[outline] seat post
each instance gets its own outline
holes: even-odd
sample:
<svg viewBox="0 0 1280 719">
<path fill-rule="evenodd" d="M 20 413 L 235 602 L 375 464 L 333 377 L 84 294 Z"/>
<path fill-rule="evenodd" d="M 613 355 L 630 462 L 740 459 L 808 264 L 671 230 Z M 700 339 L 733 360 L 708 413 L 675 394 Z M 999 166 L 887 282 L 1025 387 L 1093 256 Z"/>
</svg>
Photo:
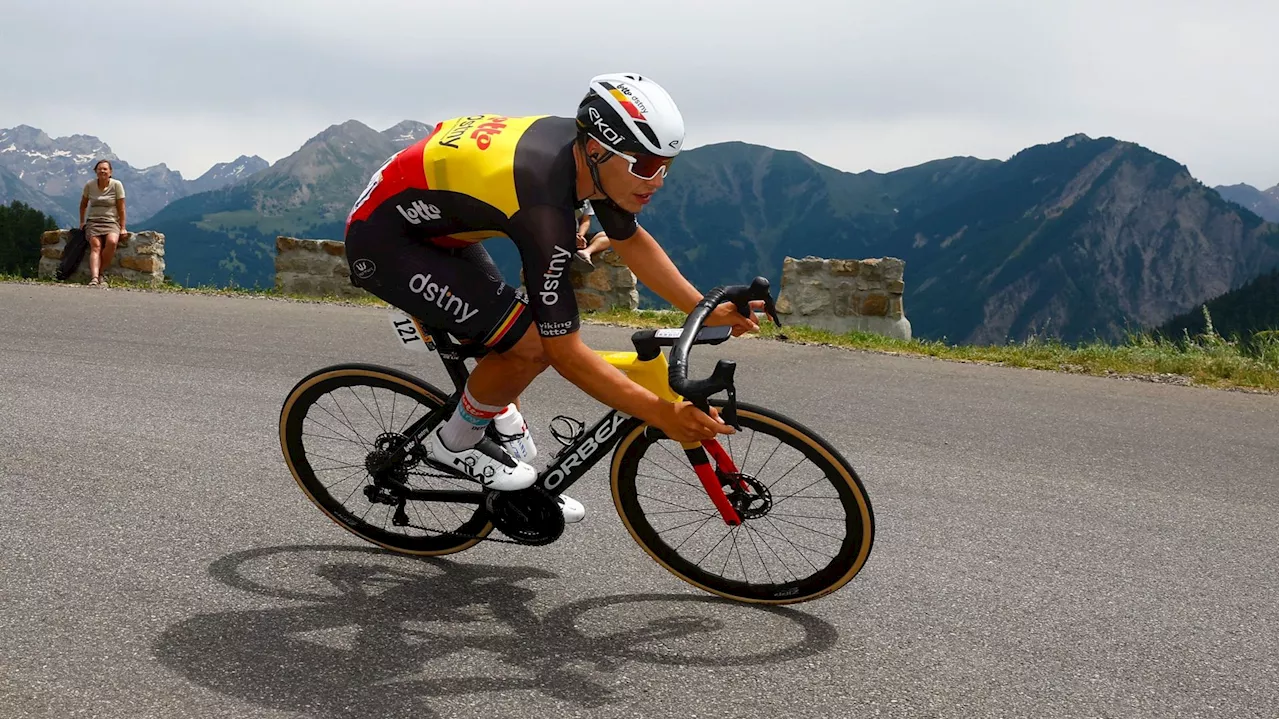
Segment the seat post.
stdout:
<svg viewBox="0 0 1280 719">
<path fill-rule="evenodd" d="M 460 396 L 466 385 L 469 375 L 469 370 L 464 361 L 468 356 L 475 357 L 476 353 L 469 353 L 465 347 L 453 341 L 448 332 L 435 329 L 426 329 L 449 375 L 455 386 L 456 392 Z"/>
</svg>

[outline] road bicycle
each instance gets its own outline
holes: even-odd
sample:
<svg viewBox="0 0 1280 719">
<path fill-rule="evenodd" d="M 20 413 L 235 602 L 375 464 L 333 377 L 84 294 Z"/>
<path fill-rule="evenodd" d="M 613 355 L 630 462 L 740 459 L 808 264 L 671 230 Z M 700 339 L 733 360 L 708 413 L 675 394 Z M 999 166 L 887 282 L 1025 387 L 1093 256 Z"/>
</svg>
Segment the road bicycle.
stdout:
<svg viewBox="0 0 1280 719">
<path fill-rule="evenodd" d="M 280 440 L 286 463 L 301 489 L 330 519 L 362 539 L 398 553 L 437 556 L 463 551 L 484 540 L 543 546 L 558 539 L 566 528 L 556 498 L 612 451 L 609 473 L 614 505 L 628 532 L 646 553 L 675 576 L 707 592 L 739 601 L 780 605 L 817 599 L 844 586 L 864 567 L 875 536 L 872 506 L 859 476 L 839 452 L 812 431 L 775 411 L 736 400 L 735 362 L 720 359 L 707 379 L 687 378 L 689 352 L 694 345 L 719 345 L 731 337 L 730 327 L 703 327 L 710 312 L 723 301 L 732 301 L 745 316 L 752 300 L 763 300 L 766 315 L 778 322 L 767 280 L 758 277 L 751 285 L 718 286 L 703 297 L 680 329 L 643 330 L 631 335 L 634 352 L 596 351 L 606 361 L 664 400 L 688 400 L 707 413 L 712 407 L 739 432 L 703 442 L 679 443 L 645 422 L 611 409 L 590 427 L 566 415 L 554 417 L 549 431 L 562 445 L 529 489 L 509 493 L 486 489 L 476 479 L 428 458 L 423 442 L 431 430 L 453 412 L 469 375 L 466 360 L 482 357 L 485 347 L 459 341 L 396 311 L 390 322 L 404 347 L 438 354 L 455 387 L 451 394 L 400 370 L 368 364 L 340 364 L 319 369 L 298 382 L 287 396 L 280 415 Z M 495 529 L 507 538 L 490 536 Z"/>
</svg>

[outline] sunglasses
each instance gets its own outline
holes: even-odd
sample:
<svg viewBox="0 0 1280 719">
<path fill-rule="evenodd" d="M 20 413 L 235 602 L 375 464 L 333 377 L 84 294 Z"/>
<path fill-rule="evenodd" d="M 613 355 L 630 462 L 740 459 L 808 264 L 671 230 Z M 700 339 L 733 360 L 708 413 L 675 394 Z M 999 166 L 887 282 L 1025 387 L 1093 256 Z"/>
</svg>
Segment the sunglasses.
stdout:
<svg viewBox="0 0 1280 719">
<path fill-rule="evenodd" d="M 624 159 L 629 164 L 628 171 L 634 176 L 643 180 L 653 180 L 659 173 L 665 178 L 667 174 L 667 170 L 676 158 L 666 157 L 644 153 L 637 155 L 628 155 L 601 143 L 600 144 L 605 150 Z"/>
</svg>

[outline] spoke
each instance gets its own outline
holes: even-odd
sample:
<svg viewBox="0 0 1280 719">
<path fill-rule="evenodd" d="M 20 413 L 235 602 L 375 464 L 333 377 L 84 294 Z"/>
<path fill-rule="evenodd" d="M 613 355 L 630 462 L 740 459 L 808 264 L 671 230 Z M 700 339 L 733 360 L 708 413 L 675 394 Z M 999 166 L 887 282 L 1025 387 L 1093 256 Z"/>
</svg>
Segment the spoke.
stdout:
<svg viewBox="0 0 1280 719">
<path fill-rule="evenodd" d="M 316 438 L 324 440 L 342 442 L 346 442 L 357 445 L 363 449 L 366 445 L 346 437 L 333 436 L 329 436 L 312 432 L 303 431 L 300 437 L 307 438 Z M 330 428 L 320 425 L 325 430 L 332 431 Z"/>
<path fill-rule="evenodd" d="M 748 528 L 746 532 L 746 536 L 754 549 L 768 579 L 770 584 L 776 584 L 758 547 L 755 540 L 752 531 Z M 762 536 L 761 542 L 764 541 Z"/>
<path fill-rule="evenodd" d="M 673 479 L 662 478 L 650 475 L 644 475 L 637 473 L 637 477 L 640 478 L 651 479 L 657 481 L 661 481 L 690 487 L 696 489 L 702 489 L 701 485 L 696 485 L 691 482 L 684 481 L 677 479 L 673 480 Z"/>
<path fill-rule="evenodd" d="M 679 529 L 702 521 L 705 523 L 705 519 L 694 519 L 684 523 L 667 528 L 663 531 L 674 531 Z M 706 519 L 714 519 L 714 515 L 708 515 Z M 646 517 L 651 516 L 647 512 Z"/>
<path fill-rule="evenodd" d="M 337 480 L 330 482 L 326 482 L 318 477 L 316 478 L 326 490 L 341 484 L 363 473 L 362 470 L 357 470 Z"/>
<path fill-rule="evenodd" d="M 809 459 L 802 455 L 800 459 L 786 472 L 781 476 L 771 482 L 768 486 L 770 490 L 784 479 L 801 464 L 807 461 Z M 824 474 L 823 479 L 826 478 Z"/>
<path fill-rule="evenodd" d="M 800 579 L 795 572 L 791 570 L 789 566 L 767 540 L 769 535 L 757 529 L 749 529 L 749 532 L 760 535 L 760 541 L 766 547 L 779 563 L 791 576 L 794 581 Z M 753 537 L 753 534 L 748 535 Z"/>
<path fill-rule="evenodd" d="M 339 413 L 342 414 L 342 419 L 338 420 L 338 417 L 323 407 L 321 409 L 323 410 L 336 420 L 342 423 L 353 431 L 366 446 L 372 447 L 373 443 L 366 439 L 363 436 L 350 420 L 345 411 L 338 402 L 335 396 L 331 395 L 332 400 Z"/>
<path fill-rule="evenodd" d="M 319 409 L 327 414 L 337 422 L 349 429 L 358 436 L 362 440 L 359 442 L 348 438 L 345 440 L 364 447 L 370 447 L 371 445 L 359 435 L 357 430 L 336 416 L 326 408 L 316 405 Z M 334 433 L 336 435 L 343 434 L 318 419 L 307 416 L 306 422 L 312 423 L 327 431 Z"/>
<path fill-rule="evenodd" d="M 657 462 L 647 456 L 643 456 L 645 460 L 679 480 L 683 482 L 688 483 L 685 478 L 666 467 L 657 463 Z M 675 459 L 682 469 L 689 467 L 688 461 L 677 458 L 668 450 L 667 453 Z"/>
<path fill-rule="evenodd" d="M 392 390 L 392 399 L 388 427 L 395 427 L 395 422 L 394 420 L 395 416 L 395 411 L 396 399 L 399 393 Z"/>
<path fill-rule="evenodd" d="M 323 459 L 332 462 L 337 463 L 337 466 L 318 469 L 313 466 L 312 469 L 316 471 L 331 471 L 337 469 L 345 469 L 357 467 L 363 468 L 364 464 L 355 464 L 351 463 L 324 455 L 316 453 L 311 453 L 307 458 L 310 465 L 312 457 L 319 459 Z"/>
<path fill-rule="evenodd" d="M 797 550 L 797 554 L 807 563 L 812 567 L 815 572 L 819 570 L 808 558 L 803 552 L 799 552 L 798 549 L 806 549 L 812 552 L 821 554 L 820 551 L 798 543 L 792 540 L 783 533 L 779 532 L 777 536 L 771 535 L 776 539 L 780 539 L 792 547 Z"/>
<path fill-rule="evenodd" d="M 389 430 L 391 424 L 387 422 L 383 415 L 380 405 L 377 399 L 377 393 L 375 388 L 370 387 L 371 398 L 375 407 L 378 411 L 377 415 L 379 420 L 379 426 Z"/>
<path fill-rule="evenodd" d="M 381 432 L 387 431 L 387 429 L 381 422 L 378 416 L 377 416 L 371 411 L 366 403 L 359 396 L 351 386 L 346 387 L 353 396 L 361 405 L 370 416 L 373 419 L 378 423 L 378 427 Z"/>
<path fill-rule="evenodd" d="M 682 541 L 680 544 L 673 548 L 673 550 L 678 552 L 679 548 L 685 544 L 690 539 L 698 533 L 706 524 L 714 519 L 714 516 L 710 516 L 702 522 L 697 529 Z"/>
<path fill-rule="evenodd" d="M 659 442 L 654 442 L 654 446 L 661 447 L 663 451 L 667 453 L 667 456 L 673 459 L 682 467 L 689 467 L 689 457 L 682 457 L 671 451 L 671 448 L 666 445 Z M 658 464 L 652 460 L 648 461 Z"/>
<path fill-rule="evenodd" d="M 830 479 L 824 475 L 793 493 L 788 495 L 782 495 L 781 499 L 778 500 L 773 503 L 773 507 L 775 508 L 788 499 L 798 497 L 800 493 L 821 482 L 825 481 L 830 482 Z M 815 499 L 820 497 L 804 497 L 810 499 Z M 769 487 L 772 492 L 772 484 Z"/>
<path fill-rule="evenodd" d="M 714 516 L 714 512 L 709 512 L 705 510 L 689 509 L 682 509 L 678 510 L 649 511 L 645 511 L 645 516 L 650 516 L 666 514 L 689 513 L 697 513 L 703 516 Z"/>
<path fill-rule="evenodd" d="M 720 576 L 724 577 L 729 561 L 734 554 L 737 547 L 738 532 L 736 527 L 730 533 L 733 538 L 724 566 L 722 568 Z M 739 560 L 740 566 L 743 572 L 743 581 L 749 582 L 749 578 L 742 560 L 740 551 L 737 552 Z"/>
<path fill-rule="evenodd" d="M 754 442 L 754 438 L 758 433 L 754 430 L 753 430 L 749 439 L 747 448 L 742 460 L 738 465 L 739 472 L 743 473 L 747 473 L 747 461 Z"/>
<path fill-rule="evenodd" d="M 838 540 L 843 540 L 843 535 L 839 536 L 816 530 L 811 528 L 806 525 L 788 520 L 782 519 L 777 521 L 791 525 L 795 527 L 799 527 L 812 533 Z M 768 518 L 774 521 L 774 517 L 771 513 Z"/>
<path fill-rule="evenodd" d="M 363 482 L 358 482 L 341 502 L 342 506 L 346 506 L 347 502 L 360 490 L 365 486 Z M 331 485 L 325 486 L 326 492 L 331 487 L 344 482 L 351 477 L 355 476 L 355 474 L 347 476 L 349 477 Z M 330 496 L 333 496 L 332 492 L 329 492 Z"/>
<path fill-rule="evenodd" d="M 703 560 L 704 560 L 730 536 L 731 532 L 726 532 L 717 543 L 710 548 L 699 560 L 694 563 L 695 565 L 700 566 Z"/>
<path fill-rule="evenodd" d="M 648 495 L 637 494 L 637 498 L 650 499 L 667 505 L 684 509 L 689 509 L 689 508 L 679 504 Z M 710 513 L 710 516 L 715 516 L 715 513 Z M 708 511 L 706 510 L 696 510 L 699 511 Z"/>
<path fill-rule="evenodd" d="M 842 518 L 823 516 L 801 515 L 786 513 L 778 513 L 770 510 L 769 515 L 776 517 L 780 516 L 810 519 L 823 520 L 837 522 L 843 522 Z"/>
<path fill-rule="evenodd" d="M 778 442 L 768 456 L 765 461 L 755 473 L 756 476 L 762 475 L 764 469 L 776 454 L 780 448 L 784 446 L 785 443 L 779 438 L 774 438 L 778 440 Z"/>
<path fill-rule="evenodd" d="M 405 435 L 408 427 L 410 425 L 416 420 L 413 419 L 414 415 L 418 408 L 422 408 L 424 410 L 424 414 L 429 414 L 431 410 L 426 407 L 426 405 L 420 402 L 416 402 L 414 409 L 411 410 L 406 420 L 402 423 L 397 431 L 398 434 Z"/>
</svg>

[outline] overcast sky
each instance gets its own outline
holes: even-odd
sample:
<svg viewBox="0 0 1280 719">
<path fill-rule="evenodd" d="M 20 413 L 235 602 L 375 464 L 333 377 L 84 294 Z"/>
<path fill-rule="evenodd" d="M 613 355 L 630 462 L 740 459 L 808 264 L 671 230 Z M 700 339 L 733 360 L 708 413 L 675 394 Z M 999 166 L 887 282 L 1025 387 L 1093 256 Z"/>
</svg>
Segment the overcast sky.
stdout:
<svg viewBox="0 0 1280 719">
<path fill-rule="evenodd" d="M 275 162 L 330 125 L 354 118 L 379 130 L 406 118 L 429 122 L 471 112 L 571 115 L 591 75 L 619 70 L 646 73 L 669 89 L 685 116 L 690 147 L 732 139 L 799 151 L 841 170 L 884 172 L 951 155 L 1006 159 L 1020 149 L 1080 132 L 1132 141 L 1174 158 L 1207 185 L 1247 182 L 1263 189 L 1280 181 L 1280 65 L 1278 0 L 875 0 L 759 2 L 751 0 L 647 0 L 643 2 L 561 2 L 553 0 L 222 0 L 189 4 L 180 0 L 0 0 L 0 127 L 30 124 L 56 137 L 77 133 L 96 135 L 136 168 L 164 162 L 191 180 L 218 162 L 253 153 Z"/>
</svg>

